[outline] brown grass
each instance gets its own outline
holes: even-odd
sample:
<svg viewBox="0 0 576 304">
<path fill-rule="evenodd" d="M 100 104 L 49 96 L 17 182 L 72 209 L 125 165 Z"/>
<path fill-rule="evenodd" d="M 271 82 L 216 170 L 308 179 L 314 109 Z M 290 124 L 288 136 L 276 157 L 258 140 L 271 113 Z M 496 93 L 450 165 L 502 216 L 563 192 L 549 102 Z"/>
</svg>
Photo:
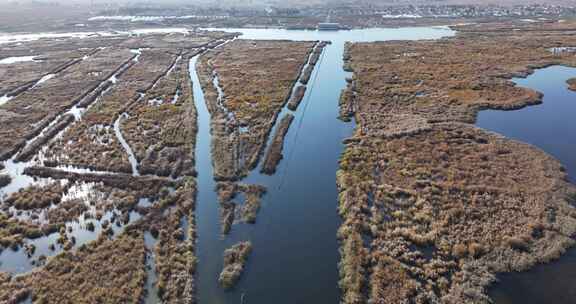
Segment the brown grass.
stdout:
<svg viewBox="0 0 576 304">
<path fill-rule="evenodd" d="M 141 234 L 123 235 L 114 240 L 109 240 L 104 237 L 95 242 L 81 248 L 75 253 L 63 253 L 50 260 L 46 266 L 40 271 L 35 272 L 28 276 L 26 280 L 31 286 L 31 295 L 34 303 L 137 303 L 143 298 L 146 273 L 144 268 L 145 262 L 145 248 L 143 238 Z"/>
<path fill-rule="evenodd" d="M 264 146 L 277 115 L 288 100 L 289 96 L 310 51 L 313 46 L 313 42 L 267 41 L 236 40 L 220 48 L 204 55 L 199 63 L 198 71 L 205 94 L 207 105 L 212 117 L 212 148 L 216 177 L 220 180 L 235 180 L 257 166 Z M 217 73 L 222 88 L 224 92 L 223 109 L 217 104 L 217 93 L 212 83 L 213 72 Z M 239 131 L 241 126 L 246 128 L 246 131 Z M 260 56 L 253 56 L 256 52 Z"/>
<path fill-rule="evenodd" d="M 262 166 L 261 172 L 270 175 L 274 174 L 279 163 L 283 157 L 282 153 L 284 145 L 284 139 L 288 132 L 290 126 L 295 117 L 291 114 L 286 114 L 282 119 L 279 124 L 272 140 L 269 146 L 264 159 Z"/>
<path fill-rule="evenodd" d="M 69 108 L 92 90 L 109 75 L 113 73 L 120 65 L 132 56 L 126 49 L 111 49 L 106 52 L 100 52 L 86 60 L 63 71 L 53 81 L 49 81 L 18 96 L 2 107 L 0 113 L 0 121 L 4 127 L 0 132 L 0 159 L 6 159 L 23 146 L 26 139 L 30 139 L 35 135 L 60 113 Z"/>
<path fill-rule="evenodd" d="M 220 275 L 218 280 L 221 286 L 226 289 L 230 289 L 236 284 L 240 277 L 244 269 L 244 266 L 249 255 L 252 249 L 252 246 L 250 242 L 242 242 L 235 245 L 230 248 L 225 250 L 224 255 L 224 267 Z"/>
<path fill-rule="evenodd" d="M 195 193 L 194 186 L 190 184 L 178 190 L 178 200 L 177 204 L 179 208 L 169 214 L 160 230 L 156 251 L 157 261 L 156 268 L 158 275 L 158 289 L 162 300 L 171 303 L 194 303 L 195 289 L 194 275 L 196 267 L 195 244 L 196 237 L 195 232 L 194 203 L 194 197 Z M 180 224 L 182 217 L 186 217 L 189 222 L 189 231 L 182 231 Z M 184 242 L 184 233 L 188 234 L 188 239 Z"/>
<path fill-rule="evenodd" d="M 7 198 L 5 202 L 8 206 L 12 206 L 17 209 L 21 210 L 42 209 L 49 207 L 53 205 L 59 204 L 65 191 L 70 187 L 66 184 L 64 185 L 59 182 L 55 182 L 45 186 L 30 186 L 30 187 L 21 189 Z"/>
<path fill-rule="evenodd" d="M 195 139 L 197 130 L 196 119 L 196 109 L 194 104 L 188 66 L 190 54 L 186 53 L 179 61 L 174 63 L 175 67 L 172 72 L 161 79 L 156 87 L 149 92 L 146 99 L 130 110 L 130 116 L 124 124 L 123 130 L 127 140 L 140 163 L 141 173 L 177 177 L 181 175 L 194 175 L 194 153 Z M 164 101 L 161 105 L 150 105 L 150 100 L 156 99 Z M 174 96 L 178 91 L 180 95 L 177 101 L 173 103 Z"/>
<path fill-rule="evenodd" d="M 489 303 L 485 290 L 498 272 L 527 270 L 534 265 L 557 258 L 574 242 L 569 236 L 576 232 L 576 212 L 569 202 L 569 196 L 575 189 L 567 180 L 565 171 L 555 159 L 535 148 L 474 127 L 476 112 L 484 108 L 513 109 L 539 102 L 542 94 L 514 86 L 508 79 L 514 76 L 526 76 L 535 68 L 555 64 L 575 65 L 574 56 L 551 54 L 549 47 L 575 44 L 574 37 L 561 32 L 515 31 L 501 30 L 497 32 L 476 32 L 438 41 L 363 43 L 347 45 L 346 67 L 355 73 L 341 101 L 343 116 L 354 115 L 358 124 L 355 135 L 346 141 L 347 147 L 341 158 L 337 178 L 339 189 L 339 211 L 343 221 L 338 233 L 341 244 L 340 282 L 344 303 Z"/>
</svg>

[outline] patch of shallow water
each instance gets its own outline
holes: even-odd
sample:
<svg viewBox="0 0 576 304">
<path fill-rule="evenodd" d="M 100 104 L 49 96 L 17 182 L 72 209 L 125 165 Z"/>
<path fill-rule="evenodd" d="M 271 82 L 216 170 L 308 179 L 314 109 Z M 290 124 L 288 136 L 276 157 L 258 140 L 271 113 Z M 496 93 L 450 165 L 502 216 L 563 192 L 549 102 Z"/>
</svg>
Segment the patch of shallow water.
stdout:
<svg viewBox="0 0 576 304">
<path fill-rule="evenodd" d="M 35 62 L 34 58 L 38 57 L 36 56 L 21 56 L 19 57 L 11 57 L 5 58 L 0 60 L 0 64 L 6 65 L 8 64 L 12 64 L 24 62 Z"/>
<path fill-rule="evenodd" d="M 105 211 L 99 210 L 90 202 L 98 202 L 101 194 L 95 191 L 95 183 L 86 183 L 78 182 L 71 186 L 62 198 L 62 202 L 73 200 L 81 200 L 89 209 L 79 216 L 74 221 L 66 222 L 64 228 L 69 239 L 73 238 L 76 240 L 70 250 L 75 250 L 81 246 L 97 239 L 104 230 L 109 227 L 113 230 L 113 236 L 121 234 L 126 226 L 131 224 L 141 218 L 140 214 L 134 211 L 129 212 L 127 223 L 121 223 L 121 212 L 117 210 L 111 210 Z M 24 239 L 24 246 L 32 246 L 36 249 L 33 254 L 28 256 L 25 249 L 22 247 L 17 250 L 7 248 L 0 252 L 0 272 L 6 272 L 16 274 L 22 274 L 33 270 L 41 264 L 37 262 L 45 257 L 52 257 L 64 251 L 63 245 L 57 243 L 60 236 L 60 232 L 56 232 L 34 239 Z M 41 225 L 46 224 L 45 219 L 45 209 L 37 220 L 31 221 Z M 99 214 L 102 216 L 98 218 L 94 217 Z"/>
<path fill-rule="evenodd" d="M 0 252 L 0 272 L 6 272 L 14 274 L 22 274 L 33 270 L 39 265 L 35 263 L 42 257 L 52 257 L 64 251 L 63 247 L 56 242 L 60 236 L 60 232 L 56 232 L 33 240 L 28 239 L 23 242 L 27 245 L 32 245 L 36 248 L 34 254 L 28 257 L 24 248 L 19 248 L 18 250 L 6 249 Z M 105 228 L 103 223 L 107 222 L 109 227 L 113 230 L 115 236 L 121 234 L 126 225 L 119 226 L 111 222 L 114 215 L 115 211 L 109 211 L 104 214 L 100 220 L 92 219 L 86 219 L 84 214 L 79 217 L 76 221 L 66 223 L 65 227 L 68 238 L 75 237 L 75 243 L 71 250 L 74 250 L 81 246 L 97 239 Z M 140 214 L 134 211 L 130 213 L 128 225 L 141 218 Z M 93 230 L 86 228 L 90 222 L 95 226 Z M 93 209 L 87 212 L 94 213 Z"/>
<path fill-rule="evenodd" d="M 50 179 L 35 179 L 32 177 L 23 174 L 25 169 L 31 165 L 28 163 L 20 163 L 10 160 L 5 162 L 4 161 L 5 171 L 8 173 L 12 180 L 7 186 L 0 188 L 0 201 L 6 198 L 10 195 L 22 189 L 34 184 L 40 185 L 44 185 L 50 183 Z"/>
<path fill-rule="evenodd" d="M 136 29 L 129 31 L 111 31 L 89 32 L 79 32 L 57 33 L 40 33 L 16 34 L 0 33 L 0 44 L 11 43 L 16 43 L 40 40 L 41 39 L 57 39 L 70 38 L 83 39 L 95 37 L 109 37 L 131 35 L 140 35 L 170 33 L 179 33 L 186 34 L 190 33 L 190 30 L 186 28 L 150 28 L 146 29 Z"/>
<path fill-rule="evenodd" d="M 576 92 L 570 91 L 565 81 L 576 76 L 576 69 L 560 66 L 554 66 L 539 70 L 524 79 L 513 79 L 516 84 L 536 90 L 544 94 L 542 105 L 530 106 L 516 111 L 496 111 L 490 110 L 480 112 L 477 121 L 478 126 L 504 135 L 510 138 L 531 144 L 554 156 L 565 166 L 572 181 L 576 180 L 576 124 L 574 118 L 576 111 Z M 529 271 L 521 273 L 509 273 L 498 276 L 499 280 L 490 290 L 489 294 L 496 304 L 539 304 L 543 303 L 570 304 L 575 302 L 576 294 L 574 287 L 576 283 L 576 249 L 572 248 L 558 260 L 549 264 L 539 265 Z"/>
</svg>

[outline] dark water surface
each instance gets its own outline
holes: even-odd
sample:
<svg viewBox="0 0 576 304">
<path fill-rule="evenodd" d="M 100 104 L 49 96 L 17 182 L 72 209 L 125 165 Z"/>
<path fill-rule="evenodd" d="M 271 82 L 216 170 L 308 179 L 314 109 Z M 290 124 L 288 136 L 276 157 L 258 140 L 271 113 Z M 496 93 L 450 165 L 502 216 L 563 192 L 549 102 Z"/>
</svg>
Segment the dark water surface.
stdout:
<svg viewBox="0 0 576 304">
<path fill-rule="evenodd" d="M 576 76 L 576 69 L 560 66 L 555 66 L 539 70 L 525 79 L 513 79 L 518 85 L 536 90 L 544 94 L 543 104 L 529 107 L 514 111 L 483 111 L 479 113 L 477 125 L 482 128 L 497 132 L 511 138 L 534 145 L 557 158 L 566 168 L 572 181 L 576 180 L 576 92 L 568 90 L 567 80 Z M 576 303 L 576 249 L 570 249 L 561 259 L 550 264 L 537 266 L 528 272 L 505 274 L 499 276 L 500 281 L 490 291 L 490 296 L 496 304 L 571 304 Z"/>
<path fill-rule="evenodd" d="M 351 76 L 342 69 L 344 45 L 346 41 L 367 41 L 433 39 L 454 35 L 452 31 L 445 28 L 401 28 L 397 29 L 373 29 L 335 32 L 293 31 L 270 29 L 230 29 L 226 31 L 243 33 L 243 39 L 331 40 L 333 44 L 326 47 L 322 58 L 315 70 L 304 99 L 295 114 L 295 119 L 287 134 L 283 152 L 284 158 L 273 176 L 260 175 L 258 168 L 241 182 L 265 185 L 268 189 L 255 225 L 238 224 L 233 226 L 230 235 L 225 238 L 221 237 L 218 216 L 218 203 L 214 187 L 210 150 L 209 116 L 196 73 L 192 72 L 194 95 L 199 114 L 199 130 L 196 153 L 199 189 L 197 215 L 198 236 L 197 253 L 199 260 L 198 267 L 197 290 L 199 302 L 207 304 L 222 303 L 339 303 L 337 263 L 339 259 L 336 235 L 340 222 L 337 212 L 337 192 L 335 178 L 339 157 L 343 149 L 342 140 L 352 134 L 354 125 L 337 120 L 339 95 L 346 85 L 345 78 Z M 226 292 L 219 287 L 217 280 L 222 267 L 223 250 L 240 241 L 250 240 L 254 247 L 242 278 L 233 290 Z M 191 61 L 192 71 L 197 58 Z"/>
</svg>

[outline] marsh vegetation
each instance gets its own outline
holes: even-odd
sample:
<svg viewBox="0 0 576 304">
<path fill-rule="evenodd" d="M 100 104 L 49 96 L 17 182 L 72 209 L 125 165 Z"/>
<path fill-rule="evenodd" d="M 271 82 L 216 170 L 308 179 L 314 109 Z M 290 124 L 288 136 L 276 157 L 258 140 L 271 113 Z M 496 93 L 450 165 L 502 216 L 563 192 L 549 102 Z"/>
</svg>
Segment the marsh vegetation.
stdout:
<svg viewBox="0 0 576 304">
<path fill-rule="evenodd" d="M 464 33 L 456 37 L 435 41 L 366 43 L 347 44 L 347 69 L 355 72 L 340 102 L 344 118 L 353 115 L 358 124 L 354 136 L 347 140 L 337 176 L 340 193 L 340 214 L 344 221 L 338 233 L 341 243 L 340 281 L 344 303 L 397 303 L 402 301 L 456 303 L 490 303 L 485 290 L 495 280 L 496 273 L 526 270 L 539 263 L 546 263 L 561 256 L 574 242 L 570 236 L 576 231 L 576 212 L 567 198 L 576 191 L 559 162 L 539 149 L 472 126 L 478 111 L 489 108 L 511 110 L 541 102 L 541 93 L 515 86 L 510 77 L 529 75 L 536 68 L 555 64 L 574 65 L 573 55 L 550 53 L 548 47 L 573 44 L 571 35 L 529 29 L 512 31 L 503 26 L 497 30 L 479 28 L 475 26 L 462 26 Z"/>
</svg>

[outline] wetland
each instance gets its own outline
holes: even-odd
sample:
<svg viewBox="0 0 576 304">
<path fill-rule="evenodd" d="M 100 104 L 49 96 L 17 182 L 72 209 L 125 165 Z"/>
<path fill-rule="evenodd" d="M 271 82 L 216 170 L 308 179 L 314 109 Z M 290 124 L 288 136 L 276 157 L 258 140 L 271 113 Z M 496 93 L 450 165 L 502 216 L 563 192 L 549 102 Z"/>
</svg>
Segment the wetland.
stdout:
<svg viewBox="0 0 576 304">
<path fill-rule="evenodd" d="M 184 31 L 59 37 L 5 42 L 0 52 L 0 159 L 0 303 L 238 303 L 540 303 L 547 300 L 570 304 L 576 224 L 572 116 L 576 58 L 573 52 L 575 23 L 527 25 L 523 29 L 498 24 L 332 31 L 233 28 Z M 552 283 L 561 276 L 563 284 Z"/>
</svg>

